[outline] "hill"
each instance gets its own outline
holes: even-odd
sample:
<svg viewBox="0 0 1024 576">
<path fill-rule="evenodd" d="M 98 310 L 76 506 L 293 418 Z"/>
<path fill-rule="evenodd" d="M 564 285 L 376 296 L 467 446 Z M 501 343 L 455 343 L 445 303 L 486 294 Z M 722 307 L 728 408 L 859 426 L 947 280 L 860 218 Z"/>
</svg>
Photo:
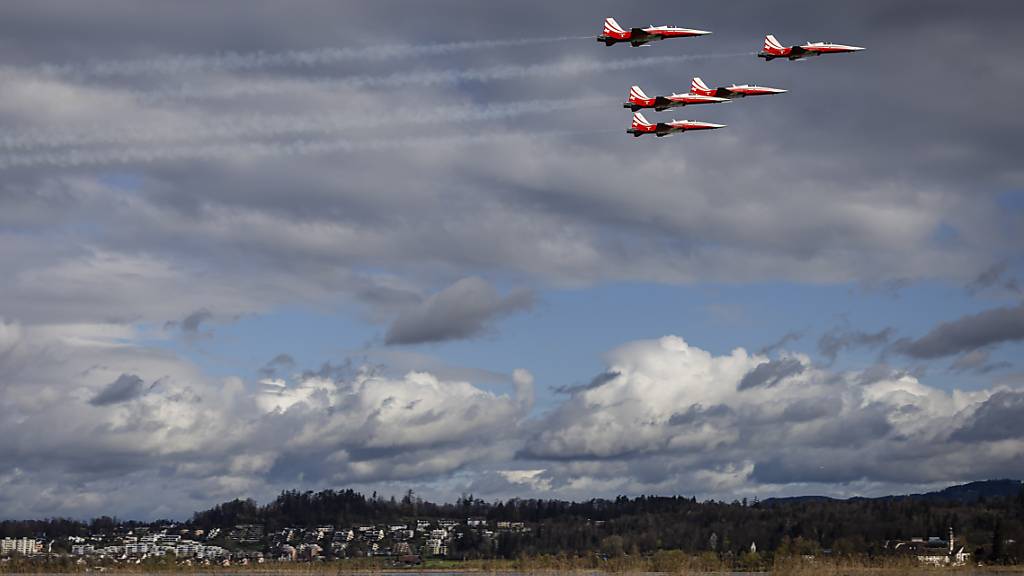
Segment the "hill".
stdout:
<svg viewBox="0 0 1024 576">
<path fill-rule="evenodd" d="M 1019 495 L 1024 487 L 1024 481 L 1009 479 L 976 481 L 960 485 L 951 486 L 938 491 L 905 495 L 891 495 L 871 498 L 859 497 L 854 497 L 846 499 L 839 499 L 826 496 L 802 496 L 775 498 L 770 498 L 763 501 L 764 505 L 774 505 L 788 503 L 852 502 L 857 501 L 909 500 L 920 501 L 957 503 L 964 504 L 975 503 L 983 499 L 1002 498 L 1013 497 Z"/>
</svg>

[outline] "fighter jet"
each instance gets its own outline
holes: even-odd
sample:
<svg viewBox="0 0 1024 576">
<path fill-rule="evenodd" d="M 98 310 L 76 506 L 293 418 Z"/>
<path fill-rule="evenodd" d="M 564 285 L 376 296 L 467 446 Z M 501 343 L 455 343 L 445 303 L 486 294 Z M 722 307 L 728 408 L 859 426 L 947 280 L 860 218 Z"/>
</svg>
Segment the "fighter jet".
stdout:
<svg viewBox="0 0 1024 576">
<path fill-rule="evenodd" d="M 603 34 L 596 38 L 598 42 L 602 42 L 608 47 L 620 42 L 628 42 L 634 47 L 642 46 L 650 42 L 672 38 L 696 36 L 712 34 L 708 31 L 668 26 L 650 26 L 646 28 L 632 28 L 628 31 L 621 27 L 614 18 L 605 18 Z"/>
<path fill-rule="evenodd" d="M 854 52 L 863 50 L 866 48 L 822 42 L 808 43 L 787 48 L 782 46 L 774 36 L 769 34 L 765 39 L 763 50 L 757 56 L 771 62 L 774 58 L 787 58 L 791 61 L 813 56 L 818 56 L 824 54 Z"/>
<path fill-rule="evenodd" d="M 683 94 L 674 93 L 668 96 L 648 97 L 640 87 L 633 85 L 630 90 L 628 100 L 623 104 L 623 108 L 628 108 L 635 112 L 641 109 L 653 109 L 660 112 L 675 107 L 680 107 L 692 104 L 704 104 L 728 102 L 728 98 L 693 93 Z"/>
<path fill-rule="evenodd" d="M 726 125 L 687 120 L 673 120 L 667 123 L 660 123 L 655 124 L 651 123 L 639 112 L 634 112 L 631 128 L 625 131 L 635 137 L 639 137 L 645 134 L 653 134 L 660 138 L 681 132 L 692 130 L 705 130 L 722 128 Z"/>
<path fill-rule="evenodd" d="M 709 88 L 699 77 L 693 77 L 690 92 L 694 96 L 716 97 L 730 100 L 750 96 L 779 94 L 787 92 L 783 89 L 766 87 L 751 85 L 732 85 L 728 87 L 720 87 L 713 89 Z"/>
</svg>

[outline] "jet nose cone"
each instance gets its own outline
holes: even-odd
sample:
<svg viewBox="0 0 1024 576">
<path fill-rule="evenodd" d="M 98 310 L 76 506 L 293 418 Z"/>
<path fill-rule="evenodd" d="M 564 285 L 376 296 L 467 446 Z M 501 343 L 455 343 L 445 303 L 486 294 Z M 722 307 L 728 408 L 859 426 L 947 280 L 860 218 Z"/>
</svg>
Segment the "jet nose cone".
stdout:
<svg viewBox="0 0 1024 576">
<path fill-rule="evenodd" d="M 695 35 L 708 35 L 712 34 L 712 31 L 698 30 L 694 30 Z"/>
<path fill-rule="evenodd" d="M 863 47 L 850 46 L 852 47 L 848 47 L 852 50 L 850 51 L 862 51 L 867 49 Z"/>
</svg>

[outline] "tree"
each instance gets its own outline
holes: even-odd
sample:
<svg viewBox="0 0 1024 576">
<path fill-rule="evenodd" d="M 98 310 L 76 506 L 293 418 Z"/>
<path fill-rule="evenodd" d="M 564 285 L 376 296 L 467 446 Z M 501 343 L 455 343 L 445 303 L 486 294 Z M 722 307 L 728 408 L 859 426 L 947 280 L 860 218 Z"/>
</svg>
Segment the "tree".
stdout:
<svg viewBox="0 0 1024 576">
<path fill-rule="evenodd" d="M 1002 521 L 997 518 L 993 531 L 990 558 L 990 561 L 994 563 L 1001 563 L 1004 555 L 1004 539 Z"/>
</svg>

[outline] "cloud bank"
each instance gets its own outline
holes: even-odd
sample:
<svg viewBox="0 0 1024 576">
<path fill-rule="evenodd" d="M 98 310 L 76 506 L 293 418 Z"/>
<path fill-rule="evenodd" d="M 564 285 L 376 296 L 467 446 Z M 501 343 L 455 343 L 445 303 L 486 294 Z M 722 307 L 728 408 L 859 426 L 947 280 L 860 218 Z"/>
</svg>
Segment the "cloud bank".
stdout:
<svg viewBox="0 0 1024 576">
<path fill-rule="evenodd" d="M 484 497 L 506 497 L 522 493 L 565 498 L 655 492 L 722 497 L 737 494 L 784 494 L 814 486 L 876 492 L 903 486 L 942 484 L 982 476 L 1013 476 L 1023 474 L 1024 432 L 1016 424 L 1024 391 L 1008 387 L 946 392 L 910 375 L 891 371 L 866 377 L 870 369 L 838 372 L 813 365 L 805 355 L 766 357 L 739 349 L 717 357 L 675 336 L 630 342 L 607 352 L 603 373 L 588 386 L 572 389 L 555 405 L 534 414 L 534 376 L 518 369 L 503 392 L 421 371 L 396 374 L 371 366 L 313 371 L 296 369 L 286 354 L 271 359 L 261 381 L 207 377 L 187 362 L 159 351 L 123 343 L 130 333 L 86 326 L 29 328 L 5 322 L 5 352 L 0 367 L 6 391 L 0 404 L 0 428 L 10 447 L 2 454 L 5 508 L 14 516 L 98 514 L 112 510 L 139 517 L 182 516 L 216 501 L 242 496 L 268 497 L 282 488 L 343 485 L 395 491 L 411 485 L 428 494 L 472 489 Z M 175 496 L 152 499 L 154 489 Z"/>
</svg>

